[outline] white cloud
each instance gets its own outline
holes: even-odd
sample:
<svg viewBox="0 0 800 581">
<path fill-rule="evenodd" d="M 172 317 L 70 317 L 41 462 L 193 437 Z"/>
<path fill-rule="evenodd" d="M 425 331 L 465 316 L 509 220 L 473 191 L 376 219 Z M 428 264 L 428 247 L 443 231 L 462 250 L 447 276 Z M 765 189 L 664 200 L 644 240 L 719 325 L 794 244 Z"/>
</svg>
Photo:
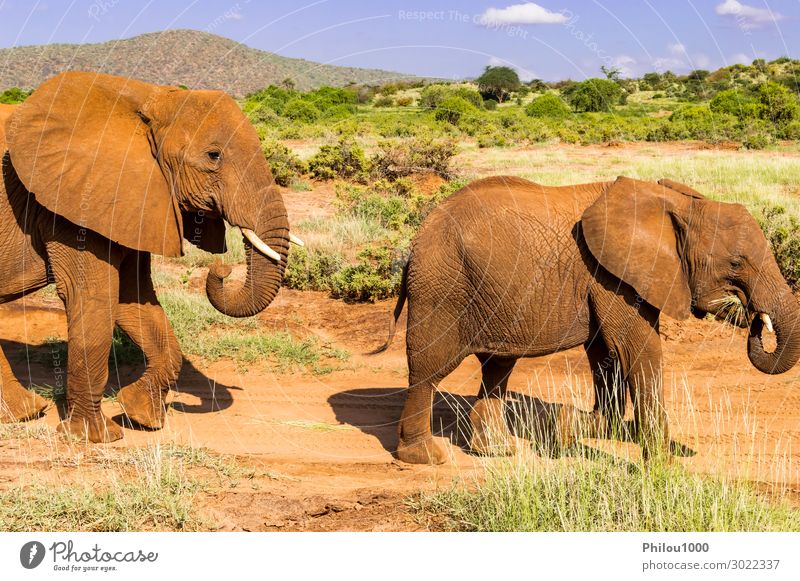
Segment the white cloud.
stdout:
<svg viewBox="0 0 800 581">
<path fill-rule="evenodd" d="M 612 62 L 612 66 L 618 70 L 623 77 L 631 77 L 634 73 L 634 68 L 636 61 L 632 56 L 622 54 L 615 57 Z"/>
<path fill-rule="evenodd" d="M 718 15 L 734 17 L 739 25 L 744 29 L 749 29 L 754 28 L 783 19 L 783 15 L 765 8 L 759 8 L 741 3 L 737 0 L 726 0 L 716 6 L 715 10 Z"/>
<path fill-rule="evenodd" d="M 567 22 L 567 15 L 560 13 L 551 11 L 533 2 L 529 2 L 522 4 L 516 4 L 503 8 L 497 8 L 491 7 L 484 12 L 479 19 L 479 24 L 489 27 L 496 27 L 505 25 L 528 24 L 562 24 Z"/>
<path fill-rule="evenodd" d="M 685 60 L 669 57 L 661 57 L 653 60 L 652 65 L 656 72 L 664 72 L 668 70 L 674 71 L 685 67 Z"/>
<path fill-rule="evenodd" d="M 748 65 L 752 62 L 753 58 L 744 53 L 737 53 L 730 56 L 728 60 L 728 65 L 735 64 L 748 64 Z"/>
<path fill-rule="evenodd" d="M 704 69 L 709 68 L 711 64 L 711 59 L 706 55 L 701 53 L 697 53 L 699 54 L 694 55 L 692 63 L 696 68 Z"/>
<path fill-rule="evenodd" d="M 686 46 L 681 43 L 676 43 L 674 44 L 669 44 L 667 48 L 670 54 L 677 56 L 682 56 L 686 54 Z"/>
</svg>

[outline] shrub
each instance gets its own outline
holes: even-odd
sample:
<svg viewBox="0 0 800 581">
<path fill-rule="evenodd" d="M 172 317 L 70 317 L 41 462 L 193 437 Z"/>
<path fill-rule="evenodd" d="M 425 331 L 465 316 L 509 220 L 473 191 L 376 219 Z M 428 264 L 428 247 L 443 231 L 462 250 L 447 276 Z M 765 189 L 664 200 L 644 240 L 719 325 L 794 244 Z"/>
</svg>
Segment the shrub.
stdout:
<svg viewBox="0 0 800 581">
<path fill-rule="evenodd" d="M 383 95 L 378 97 L 374 100 L 374 107 L 390 107 L 394 106 L 394 99 L 390 96 Z"/>
<path fill-rule="evenodd" d="M 422 91 L 420 96 L 419 105 L 424 108 L 435 109 L 446 99 L 450 97 L 459 97 L 467 101 L 477 108 L 483 108 L 483 99 L 479 92 L 469 87 L 462 86 L 458 87 L 454 87 L 440 84 L 426 86 Z"/>
<path fill-rule="evenodd" d="M 24 102 L 26 98 L 32 94 L 32 91 L 26 91 L 16 87 L 12 87 L 0 93 L 0 104 L 16 104 Z"/>
<path fill-rule="evenodd" d="M 576 112 L 591 112 L 610 111 L 614 105 L 618 103 L 623 91 L 616 82 L 606 79 L 592 78 L 574 85 L 570 87 L 562 93 L 567 101 L 570 103 Z"/>
<path fill-rule="evenodd" d="M 495 99 L 487 99 L 483 101 L 483 108 L 489 111 L 493 111 L 497 109 L 498 103 Z"/>
<path fill-rule="evenodd" d="M 367 246 L 359 252 L 357 264 L 344 267 L 331 278 L 331 293 L 334 298 L 341 298 L 353 301 L 374 301 L 391 297 L 397 292 L 402 276 L 402 261 L 400 256 L 396 257 L 392 248 Z"/>
<path fill-rule="evenodd" d="M 337 104 L 339 105 L 334 105 L 324 110 L 323 115 L 324 119 L 344 119 L 353 116 L 356 112 L 356 107 L 351 104 Z"/>
<path fill-rule="evenodd" d="M 748 96 L 738 89 L 722 90 L 713 97 L 709 104 L 710 110 L 715 113 L 721 113 L 733 115 L 741 119 L 752 118 L 756 118 L 760 117 L 762 105 L 754 99 Z"/>
<path fill-rule="evenodd" d="M 401 96 L 396 99 L 396 105 L 402 107 L 406 107 L 412 105 L 413 101 L 414 101 L 413 97 L 409 96 Z"/>
<path fill-rule="evenodd" d="M 271 168 L 275 182 L 282 186 L 288 186 L 300 175 L 306 172 L 307 168 L 305 163 L 287 147 L 279 142 L 271 140 L 267 140 L 262 143 L 262 149 Z"/>
<path fill-rule="evenodd" d="M 310 123 L 316 121 L 320 116 L 320 110 L 312 103 L 300 98 L 289 100 L 285 105 L 281 113 L 282 115 L 295 121 Z"/>
<path fill-rule="evenodd" d="M 528 116 L 535 117 L 552 117 L 559 118 L 564 117 L 570 114 L 569 108 L 565 102 L 555 94 L 547 93 L 536 98 L 525 108 L 525 112 Z"/>
<path fill-rule="evenodd" d="M 774 82 L 765 82 L 758 88 L 759 100 L 763 106 L 762 111 L 762 118 L 766 119 L 774 123 L 788 123 L 798 117 L 798 104 L 797 99 L 793 93 L 786 87 Z"/>
<path fill-rule="evenodd" d="M 800 291 L 800 223 L 795 216 L 789 214 L 783 206 L 762 207 L 760 215 L 757 219 L 769 243 L 782 274 L 793 291 Z"/>
<path fill-rule="evenodd" d="M 323 252 L 317 249 L 312 249 L 305 247 L 293 247 L 288 259 L 286 270 L 284 274 L 284 284 L 289 288 L 300 290 L 314 290 L 329 291 L 331 277 L 343 267 L 344 259 L 340 254 Z"/>
<path fill-rule="evenodd" d="M 477 109 L 468 101 L 461 97 L 455 96 L 450 96 L 439 103 L 435 110 L 435 118 L 439 121 L 444 121 L 449 123 L 455 125 L 463 118 L 477 113 Z"/>
<path fill-rule="evenodd" d="M 455 142 L 451 140 L 436 140 L 429 138 L 415 138 L 410 140 L 394 141 L 386 141 L 378 144 L 378 150 L 371 160 L 372 173 L 373 177 L 393 180 L 416 173 L 427 172 L 433 173 L 445 179 L 452 177 L 450 163 L 457 150 Z"/>
<path fill-rule="evenodd" d="M 351 179 L 358 181 L 364 181 L 369 171 L 369 163 L 362 148 L 351 140 L 344 138 L 334 145 L 324 145 L 308 162 L 308 171 L 311 176 L 318 179 L 332 179 L 336 178 Z"/>
</svg>

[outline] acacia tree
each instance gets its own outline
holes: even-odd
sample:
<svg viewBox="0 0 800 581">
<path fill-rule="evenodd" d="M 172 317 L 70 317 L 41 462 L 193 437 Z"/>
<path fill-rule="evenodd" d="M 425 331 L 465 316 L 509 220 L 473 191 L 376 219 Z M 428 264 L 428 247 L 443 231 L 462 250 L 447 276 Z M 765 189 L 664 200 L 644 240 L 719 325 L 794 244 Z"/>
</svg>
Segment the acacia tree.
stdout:
<svg viewBox="0 0 800 581">
<path fill-rule="evenodd" d="M 485 98 L 492 98 L 500 103 L 504 101 L 511 92 L 518 90 L 521 84 L 518 74 L 512 68 L 504 66 L 487 66 L 484 72 L 477 80 L 479 90 Z"/>
</svg>

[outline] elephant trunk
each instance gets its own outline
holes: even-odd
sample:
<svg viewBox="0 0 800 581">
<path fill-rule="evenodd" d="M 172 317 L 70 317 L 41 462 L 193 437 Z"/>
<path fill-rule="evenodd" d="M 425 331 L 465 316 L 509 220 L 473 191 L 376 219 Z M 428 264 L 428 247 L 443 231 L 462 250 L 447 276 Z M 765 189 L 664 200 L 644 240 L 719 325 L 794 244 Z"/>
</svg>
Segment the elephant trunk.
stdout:
<svg viewBox="0 0 800 581">
<path fill-rule="evenodd" d="M 243 282 L 238 283 L 224 281 L 231 271 L 231 266 L 217 263 L 210 268 L 206 282 L 206 293 L 211 304 L 221 313 L 234 317 L 247 317 L 256 315 L 267 307 L 276 296 L 282 282 L 287 260 L 289 241 L 288 222 L 282 200 L 278 197 L 273 199 L 261 209 L 264 224 L 243 236 L 246 257 L 247 273 Z M 257 249 L 251 239 L 260 247 L 259 241 L 264 243 L 280 257 L 277 261 L 275 255 L 267 256 L 263 250 Z M 249 228 L 241 221 L 237 221 L 243 230 Z"/>
<path fill-rule="evenodd" d="M 751 323 L 748 341 L 748 355 L 751 362 L 756 369 L 769 374 L 780 374 L 789 370 L 800 360 L 800 305 L 787 287 L 778 297 L 769 301 L 767 306 L 759 300 L 750 300 L 748 307 L 755 315 Z M 776 337 L 776 348 L 770 352 L 765 351 L 762 335 L 771 321 Z"/>
</svg>

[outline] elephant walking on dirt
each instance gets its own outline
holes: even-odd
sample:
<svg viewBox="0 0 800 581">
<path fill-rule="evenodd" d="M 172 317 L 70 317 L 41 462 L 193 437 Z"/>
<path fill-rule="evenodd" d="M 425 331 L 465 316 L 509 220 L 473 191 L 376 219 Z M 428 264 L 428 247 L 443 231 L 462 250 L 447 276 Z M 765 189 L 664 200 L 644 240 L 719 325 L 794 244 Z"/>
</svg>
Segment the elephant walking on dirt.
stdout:
<svg viewBox="0 0 800 581">
<path fill-rule="evenodd" d="M 223 282 L 230 270 L 219 263 L 211 268 L 206 285 L 208 299 L 220 312 L 238 317 L 255 315 L 269 305 L 280 288 L 290 239 L 286 210 L 253 128 L 232 98 L 221 92 L 180 90 L 102 74 L 69 72 L 46 81 L 20 106 L 0 106 L 0 145 L 3 179 L 0 195 L 0 303 L 14 300 L 54 282 L 66 309 L 68 329 L 67 417 L 59 429 L 99 443 L 122 438 L 122 429 L 103 415 L 99 406 L 108 377 L 108 360 L 115 323 L 144 351 L 148 366 L 140 379 L 120 391 L 117 397 L 126 414 L 144 427 L 157 428 L 163 426 L 165 393 L 177 378 L 183 360 L 179 346 L 155 294 L 150 271 L 150 253 L 180 257 L 183 238 L 213 253 L 225 252 L 225 222 L 243 229 L 248 271 L 243 283 L 230 285 Z M 5 358 L 0 352 L 0 421 L 24 420 L 42 412 L 47 402 L 17 382 Z"/>
<path fill-rule="evenodd" d="M 431 405 L 436 385 L 472 353 L 481 360 L 483 379 L 472 415 L 474 452 L 505 455 L 513 450 L 513 440 L 505 422 L 504 399 L 508 378 L 518 358 L 539 356 L 583 345 L 593 372 L 595 396 L 594 414 L 589 414 L 587 435 L 606 438 L 624 417 L 627 392 L 633 404 L 635 430 L 646 457 L 668 453 L 668 427 L 663 398 L 659 319 L 661 311 L 678 319 L 720 311 L 721 300 L 732 294 L 739 298 L 750 316 L 749 359 L 758 370 L 772 374 L 787 372 L 800 359 L 800 308 L 782 275 L 759 226 L 742 205 L 709 201 L 689 187 L 664 179 L 657 184 L 619 177 L 616 181 L 550 188 L 514 177 L 494 177 L 473 182 L 449 198 L 429 215 L 413 242 L 390 332 L 408 299 L 407 347 L 409 387 L 399 426 L 398 458 L 411 463 L 442 463 L 444 456 L 431 434 Z M 576 421 L 563 417 L 558 420 L 562 446 L 575 438 Z M 778 346 L 767 353 L 761 334 L 774 329 Z"/>
</svg>

